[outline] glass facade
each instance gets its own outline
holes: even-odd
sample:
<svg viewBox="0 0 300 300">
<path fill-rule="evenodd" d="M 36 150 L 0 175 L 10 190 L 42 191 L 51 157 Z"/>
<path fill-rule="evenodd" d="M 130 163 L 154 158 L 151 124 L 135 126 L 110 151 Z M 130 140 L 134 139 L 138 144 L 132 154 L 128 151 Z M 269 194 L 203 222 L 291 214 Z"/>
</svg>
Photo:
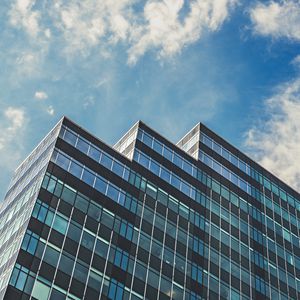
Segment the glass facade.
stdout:
<svg viewBox="0 0 300 300">
<path fill-rule="evenodd" d="M 0 244 L 6 252 L 0 251 L 0 283 L 0 299 L 175 299 L 300 299 L 299 195 L 286 185 L 201 124 L 182 139 L 176 146 L 141 122 L 136 123 L 113 148 L 100 141 L 65 117 L 46 141 L 33 156 L 28 165 L 17 170 L 8 193 L 9 198 L 14 197 L 1 207 Z"/>
</svg>

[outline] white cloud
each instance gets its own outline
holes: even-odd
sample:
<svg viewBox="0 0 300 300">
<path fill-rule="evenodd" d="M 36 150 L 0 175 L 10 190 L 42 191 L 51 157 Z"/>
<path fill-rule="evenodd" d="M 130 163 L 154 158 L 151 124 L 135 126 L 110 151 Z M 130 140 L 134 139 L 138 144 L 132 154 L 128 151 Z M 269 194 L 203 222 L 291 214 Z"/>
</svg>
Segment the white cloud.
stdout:
<svg viewBox="0 0 300 300">
<path fill-rule="evenodd" d="M 44 100 L 48 98 L 48 96 L 46 92 L 42 91 L 36 91 L 34 97 L 36 98 L 34 99 L 40 100 Z"/>
<path fill-rule="evenodd" d="M 85 110 L 89 108 L 90 107 L 94 106 L 95 104 L 95 100 L 93 96 L 90 96 L 86 97 L 85 101 L 84 99 L 83 107 Z"/>
<path fill-rule="evenodd" d="M 18 28 L 22 28 L 31 38 L 40 37 L 43 43 L 60 42 L 67 57 L 80 53 L 86 57 L 93 49 L 97 49 L 99 53 L 106 55 L 115 44 L 120 43 L 128 49 L 128 63 L 133 64 L 147 52 L 153 50 L 157 52 L 159 57 L 168 57 L 178 53 L 185 47 L 199 40 L 205 31 L 217 31 L 229 15 L 230 10 L 237 4 L 238 0 L 149 0 L 144 2 L 137 0 L 121 0 L 117 1 L 107 0 L 89 0 L 83 1 L 79 0 L 69 1 L 59 0 L 48 2 L 44 5 L 40 5 L 44 9 L 38 9 L 34 0 L 14 0 L 9 14 L 11 24 Z"/>
<path fill-rule="evenodd" d="M 300 41 L 300 2 L 295 0 L 287 0 L 276 2 L 272 1 L 266 4 L 262 3 L 258 3 L 258 4 L 250 10 L 250 15 L 254 28 L 253 28 L 255 33 L 266 36 L 271 36 L 275 38 L 279 38 L 284 37 L 289 39 L 296 40 Z"/>
<path fill-rule="evenodd" d="M 54 115 L 55 111 L 52 105 L 51 105 L 47 107 L 47 110 L 46 110 L 49 115 L 52 116 Z"/>
<path fill-rule="evenodd" d="M 158 49 L 160 57 L 171 56 L 181 51 L 182 48 L 198 40 L 204 30 L 216 31 L 222 24 L 228 16 L 229 10 L 238 2 L 234 0 L 203 0 L 191 1 L 189 7 L 189 11 L 181 22 L 180 16 L 184 8 L 184 0 L 166 0 L 164 1 L 149 1 L 145 4 L 144 13 L 145 24 L 141 25 L 134 30 L 133 43 L 129 51 L 129 63 L 135 63 L 139 57 L 143 55 L 146 51 L 153 49 Z"/>
<path fill-rule="evenodd" d="M 11 10 L 9 11 L 10 23 L 14 26 L 18 28 L 23 28 L 26 33 L 30 36 L 35 38 L 38 34 L 40 30 L 39 24 L 40 16 L 40 12 L 36 10 L 34 10 L 35 0 L 15 0 L 11 6 Z"/>
<path fill-rule="evenodd" d="M 11 81 L 17 83 L 24 78 L 29 78 L 27 77 L 33 78 L 42 74 L 43 70 L 42 69 L 42 65 L 44 60 L 45 52 L 43 49 L 38 50 L 30 49 L 31 50 L 27 50 L 21 51 L 15 50 L 16 52 L 11 54 L 15 57 L 13 68 L 12 77 L 13 77 Z"/>
<path fill-rule="evenodd" d="M 67 54 L 79 52 L 85 55 L 94 47 L 99 46 L 110 41 L 115 43 L 121 40 L 125 40 L 130 26 L 128 20 L 133 18 L 130 14 L 131 6 L 134 2 L 133 0 L 112 1 L 110 0 L 92 0 L 84 1 L 76 0 L 71 2 L 67 2 L 58 0 L 52 8 L 52 13 L 54 24 L 60 31 L 66 43 L 65 48 Z"/>
<path fill-rule="evenodd" d="M 266 101 L 265 113 L 267 114 L 268 120 L 250 129 L 247 134 L 246 144 L 255 158 L 267 169 L 271 171 L 284 181 L 299 191 L 300 187 L 300 121 L 300 77 L 298 79 L 280 86 L 277 93 L 272 97 Z"/>
<path fill-rule="evenodd" d="M 292 60 L 292 64 L 295 66 L 300 68 L 300 55 L 298 55 Z"/>
<path fill-rule="evenodd" d="M 0 178 L 1 182 L 8 184 L 8 176 L 17 166 L 21 159 L 24 155 L 24 142 L 25 132 L 27 129 L 28 118 L 23 108 L 15 107 L 10 106 L 3 109 L 0 118 L 0 165 L 1 171 Z M 5 194 L 2 192 L 1 197 Z M 2 200 L 0 197 L 0 202 Z"/>
<path fill-rule="evenodd" d="M 5 120 L 2 120 L 1 124 L 0 125 L 0 150 L 7 148 L 12 141 L 13 140 L 19 136 L 19 134 L 23 131 L 26 120 L 24 110 L 20 108 L 9 107 L 4 110 L 4 114 Z"/>
</svg>

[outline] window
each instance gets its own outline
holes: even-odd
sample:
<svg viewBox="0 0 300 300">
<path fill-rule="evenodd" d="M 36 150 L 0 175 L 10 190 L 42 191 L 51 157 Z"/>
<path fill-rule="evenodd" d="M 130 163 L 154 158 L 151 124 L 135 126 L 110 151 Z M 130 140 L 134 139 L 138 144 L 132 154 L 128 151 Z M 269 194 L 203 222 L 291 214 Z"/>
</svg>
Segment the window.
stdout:
<svg viewBox="0 0 300 300">
<path fill-rule="evenodd" d="M 152 146 L 152 142 L 153 138 L 146 133 L 144 132 L 143 138 L 143 142 L 148 146 L 151 148 Z"/>
<path fill-rule="evenodd" d="M 169 160 L 170 161 L 172 161 L 172 154 L 171 150 L 170 150 L 166 147 L 164 147 L 164 149 L 163 156 Z"/>
<path fill-rule="evenodd" d="M 46 248 L 45 254 L 43 260 L 54 267 L 56 267 L 58 260 L 59 256 L 59 252 L 48 245 Z"/>
<path fill-rule="evenodd" d="M 124 298 L 123 297 L 124 289 L 124 285 L 118 282 L 114 279 L 111 279 L 111 280 L 108 291 L 108 298 L 111 299 L 116 299 L 116 300 Z"/>
<path fill-rule="evenodd" d="M 179 167 L 180 169 L 182 167 L 182 163 L 183 163 L 182 159 L 176 154 L 174 152 L 173 163 Z"/>
<path fill-rule="evenodd" d="M 139 163 L 143 166 L 148 169 L 149 165 L 149 158 L 142 154 L 140 154 L 139 161 Z"/>
<path fill-rule="evenodd" d="M 161 276 L 160 291 L 167 295 L 171 295 L 172 293 L 171 294 L 171 289 L 172 283 L 168 280 L 167 280 L 162 277 Z"/>
<path fill-rule="evenodd" d="M 74 276 L 73 274 L 74 278 L 75 278 L 80 281 L 80 282 L 85 283 L 87 278 L 88 272 L 88 268 L 84 266 L 78 262 L 77 261 L 74 271 Z"/>
<path fill-rule="evenodd" d="M 111 229 L 113 228 L 114 218 L 114 216 L 113 216 L 104 210 L 102 213 L 101 222 L 101 226 L 102 224 Z"/>
<path fill-rule="evenodd" d="M 64 235 L 66 233 L 67 225 L 68 224 L 66 220 L 60 216 L 58 215 L 56 215 L 55 218 L 53 225 L 53 228 L 57 231 Z"/>
<path fill-rule="evenodd" d="M 89 150 L 89 151 L 88 155 L 93 159 L 98 162 L 99 162 L 100 157 L 101 153 L 99 150 L 91 146 Z"/>
<path fill-rule="evenodd" d="M 108 243 L 102 240 L 98 239 L 96 240 L 95 253 L 98 255 L 104 258 L 108 257 L 107 256 L 108 248 L 109 247 Z"/>
<path fill-rule="evenodd" d="M 22 249 L 28 252 L 33 255 L 34 255 L 36 249 L 38 244 L 38 235 L 37 235 L 29 230 L 27 230 L 27 232 L 24 238 L 22 245 Z"/>
<path fill-rule="evenodd" d="M 28 274 L 29 270 L 24 267 L 23 267 L 17 263 L 15 267 L 14 268 L 10 281 L 10 284 L 20 290 L 24 290 L 24 288 Z"/>
<path fill-rule="evenodd" d="M 83 246 L 91 251 L 93 250 L 95 239 L 95 237 L 89 233 L 85 231 L 83 231 L 83 233 L 81 243 Z"/>
<path fill-rule="evenodd" d="M 116 202 L 118 201 L 118 196 L 119 192 L 116 188 L 109 184 L 108 186 L 107 195 L 110 198 Z"/>
<path fill-rule="evenodd" d="M 119 267 L 123 270 L 126 271 L 127 269 L 129 257 L 128 253 L 119 248 L 117 248 L 115 252 L 114 264 Z"/>
<path fill-rule="evenodd" d="M 61 167 L 66 170 L 68 170 L 69 165 L 70 161 L 70 159 L 69 159 L 60 153 L 58 153 L 56 161 L 56 165 L 57 164 Z"/>
<path fill-rule="evenodd" d="M 58 268 L 63 272 L 68 274 L 71 275 L 73 268 L 75 258 L 69 258 L 69 256 L 62 254 L 60 261 L 59 266 Z"/>
<path fill-rule="evenodd" d="M 203 241 L 195 237 L 193 239 L 193 251 L 201 255 L 202 256 L 204 256 L 204 245 Z"/>
<path fill-rule="evenodd" d="M 76 147 L 77 148 L 82 152 L 86 154 L 87 154 L 89 148 L 89 144 L 80 138 L 79 138 L 77 142 Z"/>
<path fill-rule="evenodd" d="M 101 159 L 100 163 L 108 169 L 110 170 L 112 165 L 112 159 L 106 155 L 104 154 L 103 153 Z"/>
<path fill-rule="evenodd" d="M 133 225 L 123 220 L 121 221 L 120 230 L 120 235 L 124 237 L 129 240 L 131 240 L 133 235 Z"/>
<path fill-rule="evenodd" d="M 75 146 L 77 138 L 73 133 L 68 130 L 66 130 L 64 136 L 64 140 L 68 142 L 70 144 L 74 146 Z"/>
<path fill-rule="evenodd" d="M 192 279 L 196 281 L 200 284 L 202 284 L 202 272 L 201 268 L 197 265 L 196 264 L 192 264 L 192 271 L 191 269 L 192 274 L 191 274 Z"/>
<path fill-rule="evenodd" d="M 175 188 L 180 189 L 180 180 L 176 175 L 172 174 L 171 181 L 171 183 Z"/>
<path fill-rule="evenodd" d="M 94 185 L 95 177 L 96 176 L 89 171 L 85 169 L 83 171 L 82 180 L 89 185 L 92 186 Z"/>
<path fill-rule="evenodd" d="M 32 297 L 33 297 L 39 300 L 47 300 L 49 295 L 50 289 L 50 287 L 44 284 L 39 281 L 36 281 L 33 288 L 32 293 Z"/>
<path fill-rule="evenodd" d="M 158 153 L 161 155 L 162 153 L 163 148 L 162 144 L 158 142 L 158 141 L 154 139 L 153 149 Z"/>
<path fill-rule="evenodd" d="M 70 189 L 65 185 L 62 192 L 61 198 L 68 203 L 72 205 L 74 205 L 75 198 L 76 194 L 73 190 Z"/>
<path fill-rule="evenodd" d="M 160 177 L 164 180 L 169 183 L 170 181 L 170 172 L 164 168 L 161 168 L 161 172 Z"/>
<path fill-rule="evenodd" d="M 101 215 L 101 208 L 91 203 L 90 203 L 88 211 L 88 215 L 98 221 L 100 221 Z"/>
<path fill-rule="evenodd" d="M 96 179 L 95 188 L 97 190 L 103 194 L 105 194 L 107 186 L 107 183 L 101 179 L 97 177 Z"/>
<path fill-rule="evenodd" d="M 263 294 L 266 294 L 266 286 L 264 280 L 258 276 L 255 276 L 255 289 L 259 292 Z"/>
<path fill-rule="evenodd" d="M 85 196 L 80 193 L 78 193 L 76 198 L 75 207 L 82 211 L 82 212 L 86 213 L 87 212 L 88 204 L 89 206 L 89 201 Z"/>
<path fill-rule="evenodd" d="M 72 221 L 69 225 L 67 236 L 78 243 L 79 242 L 82 230 L 83 229 L 77 226 L 76 226 Z"/>
<path fill-rule="evenodd" d="M 113 172 L 121 177 L 122 177 L 124 168 L 120 164 L 115 161 L 114 160 L 112 170 Z"/>
<path fill-rule="evenodd" d="M 158 176 L 159 176 L 160 168 L 160 166 L 156 163 L 153 161 L 151 161 L 150 164 L 150 168 L 151 172 L 157 175 Z"/>
<path fill-rule="evenodd" d="M 95 273 L 97 272 L 91 271 L 90 272 L 90 273 L 88 281 L 88 285 L 97 291 L 100 292 L 101 284 L 103 277 L 99 274 Z"/>
</svg>

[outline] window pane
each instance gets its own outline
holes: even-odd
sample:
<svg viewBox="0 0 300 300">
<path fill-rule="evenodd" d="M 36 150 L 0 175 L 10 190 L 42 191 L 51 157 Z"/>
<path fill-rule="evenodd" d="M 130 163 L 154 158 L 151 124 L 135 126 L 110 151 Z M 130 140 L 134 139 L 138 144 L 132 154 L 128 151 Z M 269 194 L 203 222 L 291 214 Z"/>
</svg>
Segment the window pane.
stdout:
<svg viewBox="0 0 300 300">
<path fill-rule="evenodd" d="M 95 253 L 104 258 L 106 258 L 108 250 L 108 244 L 107 244 L 102 241 L 98 239 L 97 240 L 96 242 Z"/>
<path fill-rule="evenodd" d="M 77 226 L 73 225 L 75 224 L 70 223 L 67 236 L 73 240 L 79 242 L 81 234 L 82 229 Z"/>
<path fill-rule="evenodd" d="M 65 201 L 71 204 L 72 205 L 74 204 L 75 196 L 76 195 L 74 191 L 71 190 L 65 186 L 62 193 L 61 198 Z"/>
<path fill-rule="evenodd" d="M 105 182 L 99 178 L 96 178 L 95 189 L 96 189 L 100 192 L 104 194 L 105 194 L 107 185 L 106 182 Z"/>
<path fill-rule="evenodd" d="M 84 169 L 83 173 L 82 180 L 89 185 L 92 186 L 94 185 L 95 175 L 91 173 L 91 172 L 85 169 Z"/>
<path fill-rule="evenodd" d="M 88 155 L 96 161 L 99 162 L 101 152 L 97 149 L 91 146 L 89 151 Z"/>
<path fill-rule="evenodd" d="M 57 215 L 56 215 L 53 226 L 54 229 L 63 234 L 67 233 L 66 232 L 67 226 L 67 221 L 61 217 Z"/>
<path fill-rule="evenodd" d="M 83 233 L 81 242 L 84 247 L 92 251 L 93 249 L 95 239 L 96 238 L 87 232 L 85 230 Z"/>
<path fill-rule="evenodd" d="M 59 256 L 59 252 L 48 246 L 47 246 L 44 257 L 44 261 L 53 266 L 56 267 L 58 260 Z"/>
<path fill-rule="evenodd" d="M 107 156 L 108 155 L 103 154 L 101 158 L 101 162 L 100 163 L 104 166 L 109 169 L 111 169 L 112 163 L 112 159 Z"/>
<path fill-rule="evenodd" d="M 76 148 L 77 148 L 82 152 L 86 154 L 88 152 L 89 144 L 86 142 L 79 138 L 77 142 Z"/>
<path fill-rule="evenodd" d="M 71 275 L 74 263 L 74 260 L 65 255 L 62 255 L 61 260 L 60 258 L 59 269 L 62 271 L 70 275 Z"/>
<path fill-rule="evenodd" d="M 82 167 L 77 164 L 78 163 L 72 162 L 71 163 L 69 171 L 71 174 L 78 178 L 81 178 L 82 168 Z"/>
<path fill-rule="evenodd" d="M 75 145 L 77 138 L 73 133 L 67 130 L 65 131 L 64 140 L 66 141 L 70 144 L 74 146 L 75 146 Z"/>
<path fill-rule="evenodd" d="M 82 212 L 86 213 L 88 208 L 88 204 L 89 204 L 88 200 L 84 197 L 78 194 L 76 198 L 75 207 L 82 211 Z"/>
<path fill-rule="evenodd" d="M 42 283 L 38 281 L 36 281 L 32 292 L 32 297 L 33 297 L 39 300 L 47 300 L 49 295 L 50 289 L 51 288 Z"/>
<path fill-rule="evenodd" d="M 101 213 L 101 209 L 97 206 L 91 203 L 88 210 L 88 215 L 98 221 L 100 221 Z"/>
<path fill-rule="evenodd" d="M 77 262 L 74 270 L 74 276 L 73 274 L 74 278 L 75 278 L 80 281 L 84 283 L 86 282 L 88 271 L 88 269 L 84 266 Z"/>
</svg>

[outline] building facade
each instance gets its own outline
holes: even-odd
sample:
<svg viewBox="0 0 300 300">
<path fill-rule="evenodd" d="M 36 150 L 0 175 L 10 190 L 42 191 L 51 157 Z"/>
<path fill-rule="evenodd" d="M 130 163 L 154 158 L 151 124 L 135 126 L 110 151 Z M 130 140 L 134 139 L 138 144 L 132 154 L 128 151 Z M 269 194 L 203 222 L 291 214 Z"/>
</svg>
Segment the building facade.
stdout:
<svg viewBox="0 0 300 300">
<path fill-rule="evenodd" d="M 218 299 L 276 299 L 281 300 L 300 299 L 300 252 L 299 235 L 300 198 L 299 194 L 203 125 L 199 123 L 175 145 L 141 122 L 136 123 L 112 148 L 68 119 L 64 117 L 21 165 L 15 172 L 6 196 L 0 207 L 0 299 L 37 299 L 41 300 L 80 299 L 173 299 L 177 300 Z"/>
</svg>

